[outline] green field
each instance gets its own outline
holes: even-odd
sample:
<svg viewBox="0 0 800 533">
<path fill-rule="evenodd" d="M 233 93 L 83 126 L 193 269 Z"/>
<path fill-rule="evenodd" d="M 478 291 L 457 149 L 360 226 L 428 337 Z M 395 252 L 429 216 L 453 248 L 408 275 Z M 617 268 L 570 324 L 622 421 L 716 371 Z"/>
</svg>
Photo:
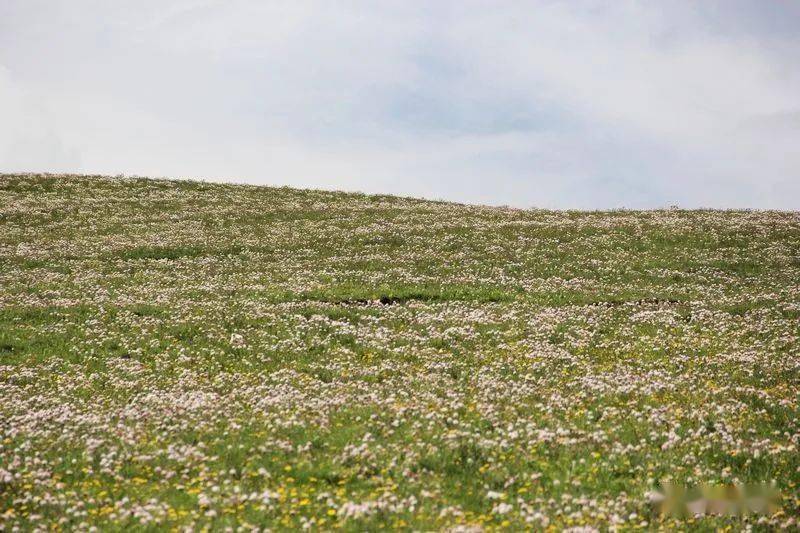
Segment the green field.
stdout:
<svg viewBox="0 0 800 533">
<path fill-rule="evenodd" d="M 45 175 L 1 175 L 0 180 L 0 529 L 141 529 L 266 527 L 271 529 L 430 530 L 609 528 L 795 528 L 800 504 L 800 212 L 680 210 L 584 212 L 494 208 L 384 196 L 165 180 Z M 666 479 L 685 484 L 775 482 L 782 493 L 781 512 L 765 516 L 669 518 L 659 515 L 646 496 Z"/>
</svg>

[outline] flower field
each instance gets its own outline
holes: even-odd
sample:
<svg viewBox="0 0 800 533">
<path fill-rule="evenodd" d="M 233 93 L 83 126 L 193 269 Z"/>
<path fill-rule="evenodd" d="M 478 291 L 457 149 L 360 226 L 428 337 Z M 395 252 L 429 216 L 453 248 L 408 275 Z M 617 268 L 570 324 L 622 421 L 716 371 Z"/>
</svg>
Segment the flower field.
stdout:
<svg viewBox="0 0 800 533">
<path fill-rule="evenodd" d="M 800 212 L 698 211 L 677 210 L 588 212 L 494 208 L 381 196 L 180 181 L 53 175 L 4 175 L 0 177 L 0 529 L 273 529 L 419 530 L 624 529 L 797 529 L 800 499 Z M 687 485 L 774 482 L 781 495 L 779 512 L 745 516 L 662 516 L 648 500 L 664 479 Z"/>
</svg>

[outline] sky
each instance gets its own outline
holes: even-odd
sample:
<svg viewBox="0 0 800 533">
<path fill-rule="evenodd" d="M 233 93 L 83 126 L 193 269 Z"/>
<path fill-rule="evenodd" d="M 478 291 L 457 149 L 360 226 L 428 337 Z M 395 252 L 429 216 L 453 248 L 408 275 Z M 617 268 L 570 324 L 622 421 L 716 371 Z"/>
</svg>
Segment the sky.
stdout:
<svg viewBox="0 0 800 533">
<path fill-rule="evenodd" d="M 40 171 L 185 178 L 392 194 L 527 208 L 623 208 L 694 207 L 800 209 L 800 3 L 793 0 L 616 1 L 290 1 L 200 0 L 70 1 L 0 0 L 0 172 Z"/>
</svg>

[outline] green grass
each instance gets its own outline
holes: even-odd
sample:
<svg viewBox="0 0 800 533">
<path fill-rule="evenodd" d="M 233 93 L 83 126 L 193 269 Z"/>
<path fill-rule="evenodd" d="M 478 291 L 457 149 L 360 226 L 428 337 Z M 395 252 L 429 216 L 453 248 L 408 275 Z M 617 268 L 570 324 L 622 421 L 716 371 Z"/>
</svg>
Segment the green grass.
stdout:
<svg viewBox="0 0 800 533">
<path fill-rule="evenodd" d="M 791 528 L 799 510 L 800 446 L 800 215 L 791 212 L 658 210 L 601 212 L 514 210 L 394 197 L 194 182 L 85 176 L 5 175 L 0 177 L 0 529 L 153 529 L 255 526 L 279 530 L 440 530 L 460 525 L 491 530 L 594 528 L 692 530 Z M 691 485 L 774 481 L 782 494 L 781 511 L 765 517 L 662 517 L 645 497 L 667 479 Z"/>
</svg>

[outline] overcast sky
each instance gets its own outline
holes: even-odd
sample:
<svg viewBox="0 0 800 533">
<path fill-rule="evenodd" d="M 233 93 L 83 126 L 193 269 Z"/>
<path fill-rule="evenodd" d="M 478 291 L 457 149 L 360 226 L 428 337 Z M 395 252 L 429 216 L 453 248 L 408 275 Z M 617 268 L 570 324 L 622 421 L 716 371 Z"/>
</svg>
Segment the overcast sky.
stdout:
<svg viewBox="0 0 800 533">
<path fill-rule="evenodd" d="M 591 208 L 685 206 L 800 209 L 800 2 L 755 0 L 608 2 L 332 1 L 68 1 L 0 0 L 0 171 L 43 171 L 187 177 L 252 183 L 389 193 L 521 207 Z"/>
</svg>

